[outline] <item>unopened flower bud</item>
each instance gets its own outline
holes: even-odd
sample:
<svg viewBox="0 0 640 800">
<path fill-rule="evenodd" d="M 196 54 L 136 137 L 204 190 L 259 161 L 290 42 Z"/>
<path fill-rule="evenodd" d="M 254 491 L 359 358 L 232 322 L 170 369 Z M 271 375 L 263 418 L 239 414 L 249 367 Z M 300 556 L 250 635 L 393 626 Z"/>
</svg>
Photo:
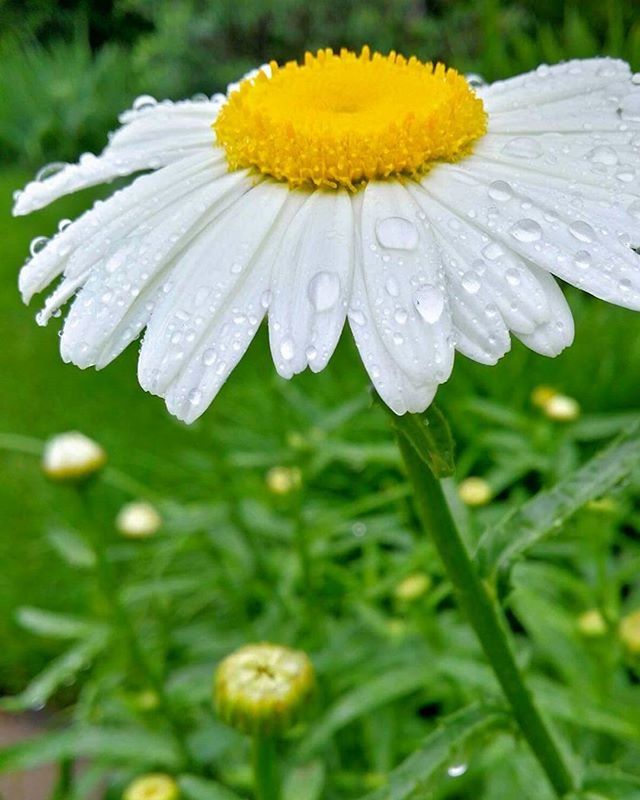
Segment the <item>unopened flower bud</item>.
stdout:
<svg viewBox="0 0 640 800">
<path fill-rule="evenodd" d="M 42 469 L 46 476 L 55 481 L 74 483 L 80 482 L 88 478 L 100 470 L 106 462 L 107 458 L 105 451 L 101 446 L 81 433 L 73 431 L 54 436 L 45 445 L 42 460 Z"/>
<path fill-rule="evenodd" d="M 619 635 L 620 639 L 628 651 L 633 655 L 640 655 L 640 608 L 622 618 L 619 624 Z"/>
<path fill-rule="evenodd" d="M 245 733 L 266 735 L 283 733 L 300 719 L 312 695 L 315 682 L 313 666 L 305 653 L 282 646 L 266 643 L 245 645 L 224 659 L 217 669 L 214 687 L 214 697 L 217 713 L 225 723 Z"/>
<path fill-rule="evenodd" d="M 582 613 L 578 618 L 577 623 L 580 633 L 584 636 L 590 638 L 596 638 L 605 635 L 607 631 L 607 625 L 605 620 L 600 611 L 594 608 Z"/>
<path fill-rule="evenodd" d="M 574 398 L 561 394 L 554 394 L 543 407 L 543 411 L 548 418 L 554 421 L 561 422 L 571 422 L 576 420 L 580 415 L 580 406 Z"/>
<path fill-rule="evenodd" d="M 394 596 L 397 601 L 404 603 L 409 603 L 415 601 L 427 592 L 431 585 L 431 579 L 426 573 L 415 573 L 403 579 L 394 589 Z"/>
<path fill-rule="evenodd" d="M 177 783 L 171 776 L 160 773 L 152 773 L 140 777 L 136 779 L 127 786 L 123 795 L 123 800 L 178 800 L 179 796 L 179 788 Z"/>
<path fill-rule="evenodd" d="M 122 535 L 131 538 L 145 538 L 153 535 L 159 530 L 162 524 L 162 519 L 159 513 L 155 507 L 146 501 L 136 501 L 125 504 L 120 510 L 116 518 L 116 528 Z"/>
<path fill-rule="evenodd" d="M 301 487 L 301 473 L 298 467 L 275 466 L 268 471 L 265 479 L 268 489 L 274 494 L 281 495 L 285 495 Z"/>
<path fill-rule="evenodd" d="M 492 491 L 488 482 L 482 478 L 472 476 L 463 480 L 458 487 L 458 494 L 460 498 L 466 505 L 475 507 L 486 505 L 491 499 L 492 495 Z"/>
</svg>

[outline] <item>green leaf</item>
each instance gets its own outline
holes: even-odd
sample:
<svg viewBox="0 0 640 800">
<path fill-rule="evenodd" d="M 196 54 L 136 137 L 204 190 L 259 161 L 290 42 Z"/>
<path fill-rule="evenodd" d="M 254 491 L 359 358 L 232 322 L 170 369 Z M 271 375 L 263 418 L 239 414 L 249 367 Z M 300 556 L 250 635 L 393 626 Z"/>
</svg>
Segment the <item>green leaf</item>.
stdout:
<svg viewBox="0 0 640 800">
<path fill-rule="evenodd" d="M 180 755 L 173 741 L 167 737 L 135 727 L 102 728 L 85 726 L 57 731 L 23 741 L 0 750 L 0 772 L 28 770 L 43 764 L 55 762 L 68 758 L 90 757 L 107 763 L 142 765 L 175 769 L 180 767 Z"/>
<path fill-rule="evenodd" d="M 420 458 L 430 469 L 437 478 L 451 477 L 455 469 L 453 441 L 448 423 L 445 417 L 435 405 L 431 405 L 423 414 L 407 414 L 400 418 L 391 412 L 392 424 L 397 434 L 404 437 L 414 449 Z"/>
<path fill-rule="evenodd" d="M 185 774 L 179 777 L 178 781 L 181 791 L 181 796 L 186 800 L 240 800 L 240 796 L 231 790 L 216 782 L 199 777 Z"/>
<path fill-rule="evenodd" d="M 421 788 L 426 789 L 426 785 L 454 756 L 455 751 L 471 738 L 503 722 L 506 718 L 500 712 L 477 705 L 473 705 L 446 718 L 437 729 L 426 738 L 421 747 L 410 756 L 389 774 L 387 783 L 384 787 L 369 794 L 362 800 L 403 800 Z"/>
<path fill-rule="evenodd" d="M 75 639 L 90 636 L 105 630 L 105 626 L 100 623 L 91 620 L 87 620 L 69 615 L 61 614 L 33 607 L 23 606 L 16 611 L 16 620 L 20 626 L 37 635 L 59 639 Z"/>
<path fill-rule="evenodd" d="M 321 720 L 314 725 L 309 735 L 303 740 L 299 750 L 299 758 L 304 759 L 320 747 L 338 730 L 361 716 L 386 703 L 411 693 L 419 689 L 429 681 L 431 674 L 423 663 L 389 670 L 371 680 L 358 686 L 339 699 L 327 712 Z"/>
<path fill-rule="evenodd" d="M 323 762 L 316 760 L 295 768 L 289 772 L 285 780 L 283 788 L 283 800 L 320 800 L 323 794 L 323 790 L 326 776 L 326 771 Z"/>
<path fill-rule="evenodd" d="M 517 559 L 527 550 L 547 536 L 558 531 L 564 522 L 587 502 L 604 494 L 629 475 L 637 466 L 640 459 L 640 440 L 639 429 L 637 425 L 551 489 L 540 493 L 493 527 L 485 531 L 479 542 L 475 555 L 480 572 L 486 576 L 498 573 L 507 573 Z"/>
<path fill-rule="evenodd" d="M 60 528 L 56 528 L 48 532 L 47 537 L 50 543 L 58 555 L 67 563 L 72 566 L 85 569 L 92 568 L 95 564 L 95 555 L 93 551 L 80 535 L 72 531 Z"/>
<path fill-rule="evenodd" d="M 92 662 L 95 657 L 105 646 L 108 640 L 107 631 L 102 631 L 79 643 L 57 658 L 51 661 L 45 669 L 31 681 L 24 691 L 15 697 L 3 699 L 0 703 L 1 707 L 11 711 L 42 707 L 58 688 L 65 683 L 74 680 L 79 671 Z"/>
</svg>

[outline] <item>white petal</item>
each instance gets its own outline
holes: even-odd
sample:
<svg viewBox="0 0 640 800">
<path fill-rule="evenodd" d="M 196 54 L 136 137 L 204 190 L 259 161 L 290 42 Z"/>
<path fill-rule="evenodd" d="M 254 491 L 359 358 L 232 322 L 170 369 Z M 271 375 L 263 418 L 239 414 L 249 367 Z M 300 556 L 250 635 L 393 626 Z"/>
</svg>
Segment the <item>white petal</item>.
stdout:
<svg viewBox="0 0 640 800">
<path fill-rule="evenodd" d="M 545 290 L 551 312 L 550 320 L 541 325 L 533 332 L 529 334 L 516 334 L 524 344 L 534 351 L 546 356 L 555 357 L 573 342 L 574 334 L 574 324 L 572 314 L 564 295 L 555 281 L 550 275 L 537 267 L 529 262 L 528 266 Z"/>
<path fill-rule="evenodd" d="M 160 104 L 153 109 L 153 113 L 144 111 L 123 117 L 125 125 L 113 134 L 109 143 L 99 157 L 86 152 L 76 164 L 69 164 L 44 179 L 31 181 L 18 196 L 13 211 L 14 215 L 23 215 L 45 206 L 61 196 L 142 170 L 157 169 L 199 152 L 211 151 L 216 140 L 211 127 L 220 104 L 188 103 L 165 106 Z M 221 160 L 225 157 L 221 149 L 215 147 L 216 157 Z"/>
<path fill-rule="evenodd" d="M 285 202 L 281 212 L 258 251 L 245 277 L 234 284 L 224 302 L 209 321 L 206 332 L 167 390 L 166 401 L 169 411 L 187 423 L 192 422 L 205 411 L 247 349 L 265 314 L 269 302 L 272 267 L 281 250 L 284 234 L 301 205 L 304 195 L 296 192 L 290 192 L 281 186 L 270 187 L 285 195 Z"/>
<path fill-rule="evenodd" d="M 188 193 L 226 173 L 226 167 L 218 162 L 211 152 L 197 155 L 148 175 L 140 177 L 129 186 L 113 194 L 108 200 L 95 202 L 94 207 L 59 233 L 22 268 L 19 279 L 19 287 L 26 303 L 36 293 L 44 288 L 63 271 L 68 277 L 75 278 L 97 261 L 105 256 L 118 240 L 145 223 L 148 218 L 177 202 Z"/>
<path fill-rule="evenodd" d="M 238 285 L 251 280 L 253 263 L 258 255 L 263 242 L 269 234 L 289 194 L 285 186 L 266 181 L 249 191 L 242 199 L 207 228 L 194 247 L 188 248 L 174 270 L 165 295 L 154 310 L 145 334 L 140 355 L 138 374 L 141 385 L 151 393 L 163 395 L 182 367 L 206 335 L 208 323 L 232 306 Z M 235 323 L 239 331 L 244 327 L 253 327 L 251 322 L 240 312 Z"/>
<path fill-rule="evenodd" d="M 269 314 L 269 337 L 274 362 L 280 375 L 287 378 L 302 371 L 308 366 L 316 373 L 326 366 L 335 348 L 344 324 L 351 286 L 353 255 L 353 216 L 350 198 L 346 191 L 316 191 L 310 193 L 287 230 L 281 248 L 281 253 L 274 263 Z"/>
<path fill-rule="evenodd" d="M 234 172 L 213 180 L 155 216 L 142 230 L 125 238 L 117 237 L 115 248 L 91 268 L 89 277 L 76 299 L 66 320 L 61 340 L 62 358 L 83 368 L 94 365 L 103 366 L 111 361 L 140 333 L 163 294 L 166 282 L 171 280 L 171 272 L 189 248 L 197 246 L 198 239 L 212 222 L 253 185 L 245 173 Z"/>
<path fill-rule="evenodd" d="M 398 182 L 370 182 L 363 192 L 361 217 L 362 263 L 369 308 L 378 333 L 388 351 L 399 367 L 415 385 L 442 383 L 449 377 L 453 363 L 453 340 L 449 308 L 440 256 L 431 232 L 424 222 L 424 216 L 405 187 Z"/>
<path fill-rule="evenodd" d="M 632 215 L 615 207 L 615 201 L 597 201 L 581 196 L 580 192 L 567 186 L 563 191 L 544 187 L 544 181 L 529 178 L 535 174 L 530 170 L 523 170 L 517 175 L 506 168 L 502 170 L 474 155 L 458 165 L 450 165 L 433 172 L 428 183 L 429 192 L 440 199 L 454 204 L 461 214 L 474 214 L 474 225 L 506 249 L 602 299 L 631 308 L 640 308 L 640 258 L 629 246 L 640 232 L 637 224 L 627 227 L 626 223 L 633 222 Z M 462 191 L 455 175 L 464 181 Z M 509 180 L 499 180 L 500 175 Z"/>
</svg>

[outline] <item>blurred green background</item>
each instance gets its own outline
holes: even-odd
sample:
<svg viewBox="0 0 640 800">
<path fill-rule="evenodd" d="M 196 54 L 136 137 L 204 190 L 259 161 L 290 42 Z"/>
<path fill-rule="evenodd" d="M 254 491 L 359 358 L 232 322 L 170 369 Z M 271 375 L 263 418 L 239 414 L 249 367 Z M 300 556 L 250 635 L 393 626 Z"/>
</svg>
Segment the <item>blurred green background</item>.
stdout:
<svg viewBox="0 0 640 800">
<path fill-rule="evenodd" d="M 383 413 L 369 404 L 366 378 L 347 333 L 325 373 L 284 382 L 274 374 L 263 329 L 209 412 L 189 429 L 169 417 L 161 401 L 144 394 L 136 384 L 136 346 L 100 374 L 62 365 L 57 352 L 57 320 L 44 330 L 34 324 L 35 307 L 23 308 L 16 288 L 17 274 L 35 236 L 52 234 L 61 218 L 72 218 L 106 190 L 88 191 L 27 218 L 10 219 L 11 195 L 47 161 L 75 160 L 82 151 L 100 151 L 119 114 L 140 93 L 176 98 L 218 91 L 260 62 L 298 58 L 307 49 L 363 45 L 436 59 L 492 80 L 571 57 L 605 54 L 623 57 L 640 70 L 640 21 L 637 2 L 531 0 L 342 2 L 283 0 L 209 3 L 185 0 L 4 2 L 0 6 L 0 496 L 0 690 L 16 694 L 62 650 L 57 636 L 37 636 L 20 625 L 18 609 L 28 605 L 78 615 L 99 607 L 90 582 L 60 533 L 82 525 L 74 497 L 44 481 L 38 467 L 38 441 L 65 429 L 80 429 L 107 448 L 114 474 L 101 499 L 108 527 L 124 500 L 143 495 L 157 502 L 168 522 L 157 544 L 111 542 L 119 574 L 152 647 L 159 647 L 177 691 L 194 678 L 198 704 L 216 658 L 247 639 L 269 636 L 317 651 L 328 684 L 326 704 L 385 667 L 357 666 L 383 648 L 389 661 L 433 648 L 440 657 L 481 659 L 453 609 L 434 554 L 417 533 Z M 459 357 L 451 381 L 440 391 L 439 404 L 447 409 L 458 445 L 459 479 L 470 473 L 487 477 L 496 500 L 486 509 L 457 509 L 469 537 L 583 462 L 639 414 L 640 320 L 636 314 L 569 292 L 576 319 L 576 344 L 555 361 L 536 356 L 517 344 L 496 368 L 484 368 Z M 574 620 L 594 605 L 615 616 L 635 607 L 640 548 L 637 480 L 616 491 L 614 509 L 602 519 L 592 510 L 573 520 L 568 537 L 540 557 L 548 572 L 525 571 L 509 612 L 541 682 L 555 680 L 569 689 L 564 721 L 580 724 L 579 691 L 593 692 L 591 732 L 576 734 L 585 752 L 607 761 L 637 759 L 640 749 L 637 664 L 616 643 L 606 677 L 597 673 L 602 653 L 576 636 Z M 390 692 L 351 717 L 332 763 L 340 765 L 327 797 L 355 796 L 392 765 L 444 710 L 453 710 L 475 680 L 452 667 L 434 690 L 408 680 L 409 706 Z M 583 413 L 575 423 L 553 423 L 530 404 L 531 391 L 546 383 L 578 399 Z M 320 630 L 310 630 L 294 535 L 301 517 L 309 529 Z M 426 623 L 393 603 L 394 585 L 418 569 L 439 589 L 421 601 Z M 264 481 L 268 469 L 281 463 L 303 469 L 304 500 L 276 497 Z M 500 780 L 473 776 L 456 797 L 530 797 L 526 777 L 502 795 Z M 73 672 L 52 689 L 52 708 L 70 712 L 85 679 Z M 100 710 L 100 718 L 118 717 L 121 696 Z M 247 551 L 246 535 L 259 538 L 258 556 Z M 345 641 L 352 641 L 351 659 L 337 652 Z M 399 737 L 377 735 L 380 720 Z M 329 722 L 325 740 L 343 726 Z M 538 621 L 547 614 L 551 629 L 541 630 Z M 414 715 L 408 727 L 393 716 Z M 528 611 L 518 610 L 521 598 L 532 601 Z M 504 751 L 485 751 L 487 763 Z M 589 689 L 576 684 L 582 669 Z M 88 717 L 96 700 L 84 698 Z"/>
</svg>

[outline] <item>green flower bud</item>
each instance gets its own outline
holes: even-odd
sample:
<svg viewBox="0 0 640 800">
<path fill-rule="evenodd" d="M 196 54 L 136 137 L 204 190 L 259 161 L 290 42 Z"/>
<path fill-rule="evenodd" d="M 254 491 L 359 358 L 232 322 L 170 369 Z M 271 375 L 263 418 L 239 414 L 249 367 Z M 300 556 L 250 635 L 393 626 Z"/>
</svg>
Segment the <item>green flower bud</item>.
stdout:
<svg viewBox="0 0 640 800">
<path fill-rule="evenodd" d="M 100 470 L 106 462 L 107 458 L 106 454 L 102 447 L 81 433 L 74 431 L 56 435 L 47 442 L 43 451 L 42 468 L 45 475 L 54 481 L 72 483 L 82 482 Z"/>
<path fill-rule="evenodd" d="M 123 795 L 123 800 L 178 800 L 180 794 L 178 786 L 176 782 L 171 776 L 160 773 L 153 773 L 139 777 L 127 786 Z"/>
<path fill-rule="evenodd" d="M 315 683 L 314 669 L 306 654 L 286 647 L 267 643 L 247 645 L 234 652 L 221 662 L 215 675 L 214 698 L 217 713 L 225 723 L 247 734 L 273 735 L 283 733 L 299 720 L 312 695 Z"/>
</svg>

